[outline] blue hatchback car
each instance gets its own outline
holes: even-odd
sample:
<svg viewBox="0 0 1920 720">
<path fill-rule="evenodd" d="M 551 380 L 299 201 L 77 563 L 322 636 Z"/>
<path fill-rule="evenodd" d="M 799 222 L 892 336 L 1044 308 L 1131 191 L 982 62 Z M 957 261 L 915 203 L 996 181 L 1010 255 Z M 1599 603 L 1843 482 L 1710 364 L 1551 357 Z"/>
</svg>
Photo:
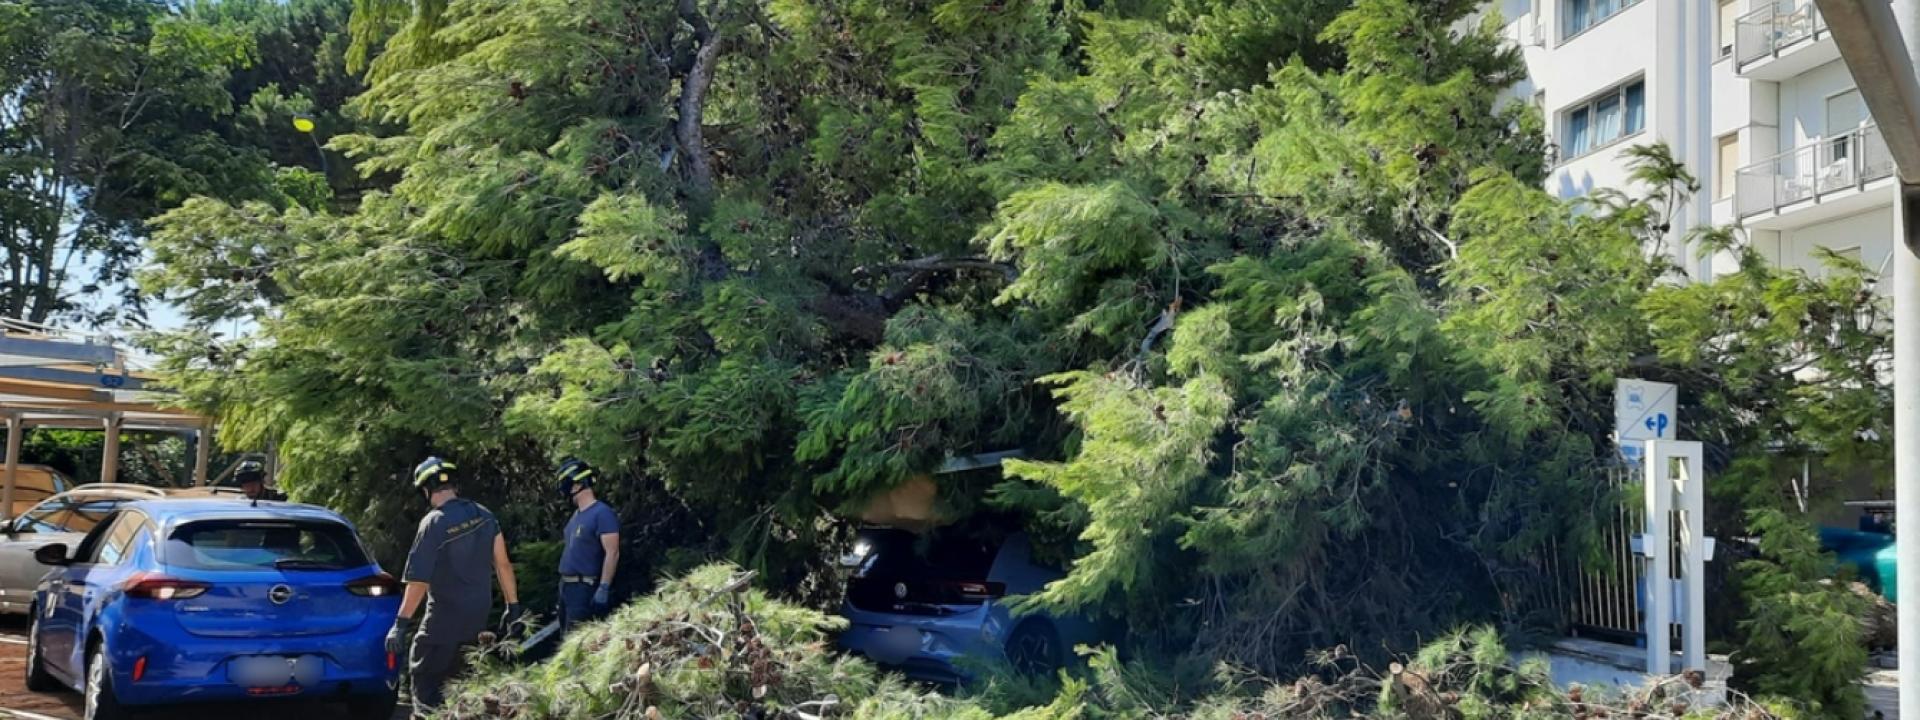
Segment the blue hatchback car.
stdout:
<svg viewBox="0 0 1920 720">
<path fill-rule="evenodd" d="M 1047 675 L 1073 661 L 1073 647 L 1098 640 L 1097 628 L 1085 618 L 1038 613 L 1021 616 L 1008 605 L 1013 597 L 1036 593 L 1065 573 L 1034 561 L 1027 535 L 1016 533 L 997 541 L 964 532 L 919 536 L 900 529 L 870 528 L 861 531 L 852 552 L 841 560 L 851 570 L 842 614 L 850 623 L 838 640 L 840 647 L 920 680 L 944 684 L 969 682 L 983 666 L 1005 663 L 1022 674 Z"/>
<path fill-rule="evenodd" d="M 124 717 L 129 709 L 168 703 L 290 697 L 347 703 L 356 717 L 388 718 L 395 704 L 400 660 L 385 651 L 383 639 L 397 612 L 401 586 L 371 559 L 350 523 L 333 512 L 313 506 L 275 502 L 251 504 L 229 499 L 160 499 L 124 504 L 71 549 L 61 543 L 41 548 L 36 558 L 52 567 L 33 597 L 27 671 L 29 688 L 40 692 L 68 687 L 83 691 L 88 720 Z"/>
</svg>

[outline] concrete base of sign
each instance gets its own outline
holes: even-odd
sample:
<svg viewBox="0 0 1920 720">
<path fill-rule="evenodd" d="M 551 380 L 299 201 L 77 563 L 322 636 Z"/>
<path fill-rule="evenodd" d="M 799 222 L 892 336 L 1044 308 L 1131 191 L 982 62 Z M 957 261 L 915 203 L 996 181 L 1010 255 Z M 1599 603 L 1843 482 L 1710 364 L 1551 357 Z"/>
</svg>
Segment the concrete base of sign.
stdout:
<svg viewBox="0 0 1920 720">
<path fill-rule="evenodd" d="M 1645 689 L 1649 684 L 1666 678 L 1656 678 L 1646 673 L 1646 650 L 1640 647 L 1621 645 L 1588 639 L 1568 638 L 1557 642 L 1547 648 L 1516 653 L 1517 660 L 1538 658 L 1547 661 L 1554 684 L 1564 688 L 1576 685 L 1593 689 L 1609 689 L 1615 691 Z M 1700 690 L 1694 691 L 1692 705 L 1717 705 L 1725 702 L 1727 683 L 1732 674 L 1732 668 L 1726 656 L 1709 655 L 1707 663 L 1705 682 Z M 1676 675 L 1682 672 L 1682 660 L 1680 654 L 1674 654 L 1671 669 Z"/>
</svg>

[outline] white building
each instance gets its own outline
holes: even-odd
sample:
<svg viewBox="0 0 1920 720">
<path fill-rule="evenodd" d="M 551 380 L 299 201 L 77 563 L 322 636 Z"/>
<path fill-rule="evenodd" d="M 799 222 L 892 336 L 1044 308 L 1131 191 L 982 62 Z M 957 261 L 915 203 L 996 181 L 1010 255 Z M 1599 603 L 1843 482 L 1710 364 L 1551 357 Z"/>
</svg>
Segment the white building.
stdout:
<svg viewBox="0 0 1920 720">
<path fill-rule="evenodd" d="M 1820 246 L 1855 257 L 1888 277 L 1895 232 L 1893 163 L 1812 0 L 1494 0 L 1487 7 L 1507 20 L 1506 33 L 1522 48 L 1531 79 L 1516 91 L 1543 109 L 1555 155 L 1548 189 L 1569 198 L 1603 187 L 1625 188 L 1628 171 L 1619 152 L 1634 145 L 1664 140 L 1700 179 L 1703 190 L 1674 223 L 1676 241 L 1688 228 L 1704 224 L 1743 226 L 1754 248 L 1774 263 L 1819 273 L 1824 267 L 1813 252 Z M 1729 257 L 1696 259 L 1690 247 L 1679 258 L 1696 278 L 1732 270 Z"/>
</svg>

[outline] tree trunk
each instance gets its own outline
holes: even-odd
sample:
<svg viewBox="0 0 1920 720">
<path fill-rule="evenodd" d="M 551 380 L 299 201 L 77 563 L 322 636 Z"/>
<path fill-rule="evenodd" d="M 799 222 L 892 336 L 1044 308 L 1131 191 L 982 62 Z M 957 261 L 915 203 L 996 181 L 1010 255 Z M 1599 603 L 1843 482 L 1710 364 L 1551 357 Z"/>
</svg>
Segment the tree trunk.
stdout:
<svg viewBox="0 0 1920 720">
<path fill-rule="evenodd" d="M 686 159 L 694 209 L 703 215 L 712 195 L 714 182 L 711 160 L 704 141 L 703 124 L 704 106 L 715 72 L 723 40 L 696 6 L 696 0 L 679 0 L 678 12 L 682 19 L 694 28 L 697 46 L 691 67 L 682 80 L 682 91 L 679 99 L 675 138 Z"/>
</svg>

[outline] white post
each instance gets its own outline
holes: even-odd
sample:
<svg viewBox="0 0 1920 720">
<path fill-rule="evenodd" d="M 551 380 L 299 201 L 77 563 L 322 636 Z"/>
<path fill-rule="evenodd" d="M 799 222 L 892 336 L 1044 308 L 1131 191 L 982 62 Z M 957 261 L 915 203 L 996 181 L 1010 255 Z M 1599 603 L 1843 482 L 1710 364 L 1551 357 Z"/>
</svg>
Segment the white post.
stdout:
<svg viewBox="0 0 1920 720">
<path fill-rule="evenodd" d="M 6 416 L 7 432 L 4 463 L 4 480 L 0 484 L 0 516 L 12 519 L 18 467 L 20 459 L 25 420 L 21 413 L 15 412 Z"/>
<path fill-rule="evenodd" d="M 1643 481 L 1646 513 L 1646 531 L 1643 537 L 1642 553 L 1647 559 L 1646 571 L 1643 576 L 1646 600 L 1643 606 L 1647 653 L 1647 672 L 1657 677 L 1671 674 L 1672 577 L 1670 548 L 1672 544 L 1670 519 L 1673 489 L 1665 443 L 1649 439 L 1645 444 Z"/>
<path fill-rule="evenodd" d="M 1896 584 L 1899 667 L 1900 707 L 1901 717 L 1920 718 L 1920 259 L 1912 245 L 1912 227 L 1919 218 L 1907 217 L 1920 211 L 1908 191 L 1896 193 L 1896 237 L 1906 241 L 1893 243 L 1894 263 L 1893 299 L 1895 320 L 1893 343 L 1894 377 L 1894 442 L 1896 549 L 1898 576 Z"/>
<path fill-rule="evenodd" d="M 1662 453 L 1668 457 L 1681 456 L 1681 475 L 1676 481 L 1679 496 L 1680 538 L 1685 606 L 1683 620 L 1683 670 L 1706 670 L 1705 633 L 1705 567 L 1708 540 L 1705 535 L 1704 503 L 1706 490 L 1702 464 L 1702 450 L 1699 442 L 1684 441 L 1680 442 L 1661 442 Z"/>
</svg>

